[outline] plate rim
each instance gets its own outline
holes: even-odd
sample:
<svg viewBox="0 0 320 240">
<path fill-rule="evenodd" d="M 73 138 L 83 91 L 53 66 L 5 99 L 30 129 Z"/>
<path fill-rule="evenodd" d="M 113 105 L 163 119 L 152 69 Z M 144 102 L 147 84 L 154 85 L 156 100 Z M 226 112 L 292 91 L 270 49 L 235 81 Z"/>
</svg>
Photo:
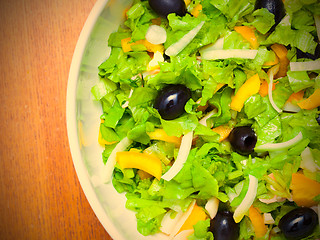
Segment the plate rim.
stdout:
<svg viewBox="0 0 320 240">
<path fill-rule="evenodd" d="M 81 31 L 75 48 L 70 66 L 67 86 L 66 103 L 66 121 L 68 141 L 74 168 L 76 172 L 78 180 L 88 202 L 99 221 L 110 236 L 114 239 L 121 240 L 125 240 L 121 235 L 112 221 L 106 213 L 97 196 L 90 179 L 81 154 L 79 139 L 77 128 L 76 109 L 77 105 L 76 102 L 77 86 L 79 75 L 79 71 L 84 53 L 91 33 L 99 17 L 107 4 L 110 0 L 97 0 L 90 12 Z"/>
</svg>

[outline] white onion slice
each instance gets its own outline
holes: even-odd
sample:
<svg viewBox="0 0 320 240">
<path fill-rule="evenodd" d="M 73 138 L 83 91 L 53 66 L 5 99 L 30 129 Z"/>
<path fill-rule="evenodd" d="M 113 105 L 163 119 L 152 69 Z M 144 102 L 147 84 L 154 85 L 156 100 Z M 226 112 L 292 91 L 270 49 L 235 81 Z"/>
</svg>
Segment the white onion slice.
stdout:
<svg viewBox="0 0 320 240">
<path fill-rule="evenodd" d="M 167 36 L 166 30 L 162 27 L 157 25 L 150 25 L 148 29 L 145 36 L 146 40 L 152 44 L 161 44 L 165 42 L 166 42 Z"/>
<path fill-rule="evenodd" d="M 268 204 L 276 202 L 282 202 L 286 200 L 286 198 L 284 198 L 274 195 L 273 198 L 269 199 L 265 199 L 259 198 L 260 201 L 264 203 Z M 271 187 L 273 187 L 272 185 Z"/>
<path fill-rule="evenodd" d="M 116 163 L 116 156 L 117 152 L 121 152 L 125 150 L 132 142 L 132 140 L 131 140 L 126 137 L 125 137 L 117 144 L 111 153 L 106 163 L 102 172 L 103 172 L 103 176 L 102 178 L 105 183 L 108 183 L 111 179 L 112 174 Z"/>
<path fill-rule="evenodd" d="M 297 62 L 290 62 L 290 70 L 293 71 L 311 71 L 320 70 L 320 59 L 318 59 L 313 61 Z"/>
<path fill-rule="evenodd" d="M 205 208 L 207 211 L 211 219 L 213 219 L 216 215 L 218 210 L 219 204 L 219 199 L 215 198 L 217 197 L 213 197 L 209 199 L 205 206 Z"/>
<path fill-rule="evenodd" d="M 190 236 L 194 231 L 194 229 L 190 229 L 182 231 L 173 238 L 173 240 L 188 240 L 188 236 Z"/>
<path fill-rule="evenodd" d="M 124 104 L 123 103 L 121 107 L 124 108 L 128 107 L 129 103 L 129 100 L 127 100 Z M 128 99 L 130 99 L 133 93 L 133 89 L 130 89 L 130 90 L 129 94 Z"/>
<path fill-rule="evenodd" d="M 264 223 L 267 224 L 274 224 L 275 222 L 275 221 L 272 216 L 271 213 L 264 213 L 263 215 Z"/>
<path fill-rule="evenodd" d="M 201 55 L 202 59 L 208 60 L 225 59 L 232 58 L 249 59 L 253 59 L 256 57 L 258 50 L 240 49 L 229 49 L 225 50 L 217 49 L 218 50 L 213 50 L 203 51 Z"/>
<path fill-rule="evenodd" d="M 311 151 L 309 147 L 307 147 L 301 154 L 301 159 L 300 167 L 303 169 L 305 169 L 311 172 L 317 172 L 315 171 L 320 170 L 320 168 L 315 162 Z"/>
<path fill-rule="evenodd" d="M 249 185 L 248 190 L 243 200 L 240 204 L 235 210 L 233 217 L 236 223 L 239 223 L 242 219 L 246 213 L 247 213 L 255 198 L 257 193 L 258 184 L 258 180 L 255 176 L 249 175 Z"/>
<path fill-rule="evenodd" d="M 168 235 L 172 232 L 175 226 L 178 222 L 182 216 L 183 214 L 183 212 L 182 211 L 178 212 L 174 218 L 171 217 L 171 214 L 175 211 L 171 210 L 164 215 L 164 216 L 161 222 L 161 224 L 160 231 Z"/>
<path fill-rule="evenodd" d="M 279 113 L 283 112 L 282 111 L 282 110 L 278 108 L 273 99 L 272 91 L 273 85 L 274 76 L 279 70 L 279 66 L 278 64 L 276 65 L 270 69 L 269 68 L 268 75 L 269 79 L 268 90 L 268 97 L 271 104 L 274 109 Z"/>
<path fill-rule="evenodd" d="M 171 45 L 166 49 L 165 54 L 169 56 L 175 56 L 181 52 L 195 37 L 201 29 L 203 25 L 206 22 L 202 21 L 201 23 L 197 25 L 194 29 L 191 30 L 186 34 L 177 42 Z"/>
<path fill-rule="evenodd" d="M 182 137 L 181 143 L 178 154 L 177 158 L 172 166 L 162 177 L 164 180 L 169 181 L 177 175 L 182 168 L 187 159 L 192 145 L 193 135 L 193 131 L 191 131 Z"/>
<path fill-rule="evenodd" d="M 294 104 L 290 102 L 286 102 L 282 109 L 284 110 L 282 111 L 292 112 L 296 113 L 300 111 L 301 109 L 299 106 Z"/>
<path fill-rule="evenodd" d="M 222 38 L 224 37 L 220 38 L 215 42 L 211 44 L 205 46 L 200 49 L 199 51 L 201 55 L 205 52 L 213 50 L 222 50 L 223 48 L 224 42 L 224 38 Z"/>
<path fill-rule="evenodd" d="M 155 68 L 159 67 L 159 62 L 164 62 L 164 58 L 162 53 L 160 51 L 156 51 L 153 56 L 152 60 L 148 63 L 147 67 L 147 71 L 151 71 Z"/>
<path fill-rule="evenodd" d="M 189 206 L 186 212 L 184 212 L 182 216 L 180 218 L 176 225 L 174 227 L 169 236 L 170 239 L 172 239 L 179 231 L 183 225 L 190 215 L 195 205 L 196 201 L 197 200 L 193 200 L 191 204 Z"/>
<path fill-rule="evenodd" d="M 303 136 L 301 132 L 299 132 L 299 134 L 293 138 L 285 142 L 279 143 L 269 143 L 258 146 L 253 149 L 257 152 L 262 152 L 269 151 L 269 152 L 273 151 L 277 151 L 287 149 L 293 146 L 299 142 L 303 139 Z"/>
<path fill-rule="evenodd" d="M 217 113 L 217 109 L 215 109 L 206 114 L 203 118 L 199 120 L 199 124 L 200 124 L 204 126 L 208 127 L 207 124 L 207 119 L 208 119 L 212 116 Z"/>
</svg>

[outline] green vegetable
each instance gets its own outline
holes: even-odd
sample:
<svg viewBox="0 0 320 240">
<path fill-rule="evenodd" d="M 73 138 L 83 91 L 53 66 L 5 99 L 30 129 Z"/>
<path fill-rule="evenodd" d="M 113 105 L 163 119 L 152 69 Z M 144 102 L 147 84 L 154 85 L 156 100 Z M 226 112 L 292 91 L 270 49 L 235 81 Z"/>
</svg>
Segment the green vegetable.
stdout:
<svg viewBox="0 0 320 240">
<path fill-rule="evenodd" d="M 291 175 L 301 170 L 307 177 L 320 181 L 320 172 L 302 171 L 301 167 L 302 159 L 301 155 L 306 148 L 310 149 L 315 164 L 320 166 L 320 126 L 317 121 L 319 109 L 301 110 L 294 113 L 285 111 L 284 107 L 291 94 L 304 90 L 304 98 L 309 97 L 320 85 L 319 71 L 314 68 L 304 71 L 290 70 L 290 63 L 284 77 L 272 79 L 276 84 L 272 94 L 273 101 L 280 111 L 274 109 L 268 97 L 258 93 L 252 95 L 245 101 L 242 109 L 238 112 L 230 109 L 230 104 L 234 96 L 249 78 L 256 75 L 263 81 L 270 81 L 267 71 L 272 67 L 264 64 L 274 59 L 275 53 L 270 49 L 273 43 L 284 45 L 288 50 L 286 57 L 292 62 L 305 63 L 303 59 L 297 59 L 297 49 L 313 54 L 317 45 L 317 36 L 314 15 L 320 15 L 320 3 L 315 0 L 285 0 L 286 15 L 271 33 L 274 22 L 274 15 L 265 9 L 254 10 L 254 0 L 196 0 L 187 5 L 188 12 L 201 5 L 201 12 L 197 17 L 187 14 L 182 17 L 171 13 L 159 22 L 157 14 L 149 7 L 148 1 L 135 0 L 126 13 L 127 17 L 115 32 L 109 36 L 108 45 L 111 49 L 109 57 L 99 66 L 99 81 L 91 90 L 94 100 L 100 102 L 102 107 L 100 130 L 101 137 L 110 144 L 105 145 L 102 158 L 112 176 L 112 184 L 119 193 L 125 193 L 126 207 L 136 213 L 137 229 L 142 235 L 148 236 L 159 232 L 163 217 L 168 211 L 173 212 L 172 217 L 183 215 L 195 199 L 198 206 L 204 208 L 208 200 L 214 197 L 220 200 L 219 209 L 226 209 L 234 213 L 237 208 L 236 218 L 240 227 L 239 239 L 249 240 L 256 237 L 253 225 L 247 214 L 247 209 L 252 205 L 262 213 L 271 214 L 275 220 L 275 224 L 269 224 L 266 236 L 272 239 L 283 239 L 283 235 L 272 233 L 282 216 L 297 206 L 291 201 Z M 124 151 L 137 151 L 152 154 L 161 160 L 162 176 L 172 168 L 179 152 L 190 152 L 176 175 L 169 179 L 165 178 L 158 179 L 146 175 L 140 170 L 131 168 L 123 169 L 115 162 L 117 149 Z M 190 89 L 191 95 L 184 108 L 185 112 L 178 118 L 171 120 L 163 120 L 153 105 L 161 89 L 170 84 L 181 84 Z M 133 41 L 144 40 L 147 29 L 156 22 L 166 30 L 167 39 L 163 46 L 164 59 L 155 70 L 149 71 L 147 67 L 154 54 L 142 44 L 132 46 L 132 51 L 122 51 L 121 39 L 130 39 Z M 219 142 L 220 135 L 211 129 L 218 127 L 229 130 L 239 126 L 250 126 L 258 137 L 254 153 L 249 155 L 240 155 L 233 150 L 228 138 Z M 210 217 L 193 225 L 194 232 L 187 238 L 191 240 L 213 240 L 213 234 L 209 231 Z M 252 26 L 259 47 L 253 50 L 246 39 L 234 30 L 234 26 Z M 179 139 L 188 133 L 193 133 L 189 149 L 179 146 Z M 149 134 L 157 129 L 168 135 L 160 140 L 150 139 Z M 204 59 L 214 49 L 226 55 Z M 255 196 L 248 196 L 249 178 L 254 180 L 250 190 Z M 165 138 L 176 136 L 178 143 L 166 142 Z M 318 227 L 307 239 L 320 235 Z M 247 56 L 238 55 L 244 51 L 255 55 Z M 312 200 L 319 202 L 319 195 Z M 281 201 L 271 202 L 281 197 Z"/>
</svg>

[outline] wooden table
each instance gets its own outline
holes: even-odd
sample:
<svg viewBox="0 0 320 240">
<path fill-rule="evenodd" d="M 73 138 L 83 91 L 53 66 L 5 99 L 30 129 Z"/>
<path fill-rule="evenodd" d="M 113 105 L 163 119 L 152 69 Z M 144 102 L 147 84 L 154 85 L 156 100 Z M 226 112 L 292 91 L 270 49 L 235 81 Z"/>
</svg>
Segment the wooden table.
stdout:
<svg viewBox="0 0 320 240">
<path fill-rule="evenodd" d="M 0 0 L 0 101 L 1 105 L 0 118 L 0 239 L 48 239 L 111 239 L 97 219 L 87 201 L 79 184 L 73 165 L 69 149 L 66 128 L 66 91 L 69 69 L 74 49 L 82 27 L 96 0 Z"/>
</svg>

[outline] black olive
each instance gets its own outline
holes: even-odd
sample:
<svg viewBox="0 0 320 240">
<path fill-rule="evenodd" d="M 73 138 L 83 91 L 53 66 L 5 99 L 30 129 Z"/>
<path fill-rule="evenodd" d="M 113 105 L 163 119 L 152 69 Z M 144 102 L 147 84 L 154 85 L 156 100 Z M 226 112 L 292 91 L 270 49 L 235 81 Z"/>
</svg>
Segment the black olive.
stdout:
<svg viewBox="0 0 320 240">
<path fill-rule="evenodd" d="M 320 44 L 317 44 L 317 46 L 315 50 L 315 53 L 313 54 L 303 52 L 299 49 L 297 47 L 297 58 L 299 59 L 304 58 L 308 59 L 315 60 L 319 58 L 320 58 Z"/>
<path fill-rule="evenodd" d="M 148 0 L 150 6 L 152 10 L 153 10 L 160 16 L 166 18 L 168 14 L 173 13 L 174 13 L 179 16 L 184 16 L 186 13 L 186 5 L 184 1 L 185 0 Z"/>
<path fill-rule="evenodd" d="M 155 102 L 154 106 L 158 111 L 162 118 L 166 120 L 171 120 L 176 118 L 182 115 L 185 111 L 184 107 L 185 107 L 186 102 L 191 98 L 191 92 L 186 86 L 179 84 L 175 85 L 169 85 L 163 88 L 159 93 L 155 100 Z"/>
<path fill-rule="evenodd" d="M 263 8 L 266 8 L 270 13 L 274 14 L 275 25 L 272 27 L 270 31 L 273 31 L 276 25 L 278 25 L 282 19 L 286 14 L 285 12 L 285 8 L 282 0 L 256 0 L 255 5 L 255 10 Z"/>
<path fill-rule="evenodd" d="M 245 155 L 247 155 L 253 152 L 254 150 L 255 145 L 257 141 L 257 137 L 254 131 L 251 127 L 247 126 L 243 126 L 239 127 L 236 127 L 232 129 L 228 138 L 233 149 L 240 154 Z"/>
<path fill-rule="evenodd" d="M 281 230 L 286 238 L 289 239 L 296 240 L 304 238 L 308 236 L 313 233 L 314 230 L 318 223 L 318 217 L 315 211 L 310 208 L 304 207 L 300 207 L 298 208 L 293 210 L 284 215 L 280 220 L 278 226 Z"/>
<path fill-rule="evenodd" d="M 234 214 L 229 211 L 219 211 L 214 218 L 210 221 L 210 225 L 209 230 L 213 233 L 214 237 L 215 240 L 234 240 L 238 239 L 239 235 L 239 224 L 235 223 L 234 218 L 233 220 L 233 215 Z"/>
</svg>

